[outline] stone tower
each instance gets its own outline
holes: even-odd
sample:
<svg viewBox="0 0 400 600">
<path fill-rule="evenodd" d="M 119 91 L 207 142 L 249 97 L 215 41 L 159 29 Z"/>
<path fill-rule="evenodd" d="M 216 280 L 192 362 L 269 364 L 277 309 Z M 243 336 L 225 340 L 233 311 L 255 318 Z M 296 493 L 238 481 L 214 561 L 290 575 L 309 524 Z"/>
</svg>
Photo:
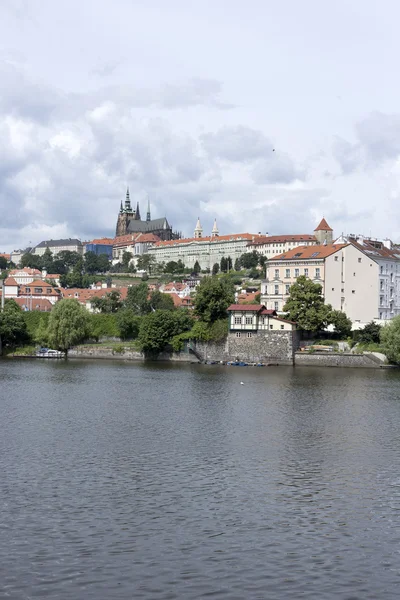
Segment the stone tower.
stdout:
<svg viewBox="0 0 400 600">
<path fill-rule="evenodd" d="M 129 221 L 130 218 L 135 218 L 135 211 L 133 211 L 131 205 L 129 192 L 129 188 L 127 188 L 126 197 L 124 207 L 121 200 L 120 210 L 117 221 L 116 232 L 116 236 L 126 235 Z"/>
<path fill-rule="evenodd" d="M 217 237 L 219 236 L 219 232 L 216 220 L 215 218 L 214 223 L 212 230 L 211 237 Z"/>
<path fill-rule="evenodd" d="M 198 218 L 194 232 L 194 238 L 200 238 L 202 237 L 203 229 L 201 225 L 199 217 Z"/>
<path fill-rule="evenodd" d="M 324 217 L 321 221 L 318 226 L 314 231 L 315 238 L 317 239 L 318 244 L 333 244 L 333 231 L 328 224 Z"/>
</svg>

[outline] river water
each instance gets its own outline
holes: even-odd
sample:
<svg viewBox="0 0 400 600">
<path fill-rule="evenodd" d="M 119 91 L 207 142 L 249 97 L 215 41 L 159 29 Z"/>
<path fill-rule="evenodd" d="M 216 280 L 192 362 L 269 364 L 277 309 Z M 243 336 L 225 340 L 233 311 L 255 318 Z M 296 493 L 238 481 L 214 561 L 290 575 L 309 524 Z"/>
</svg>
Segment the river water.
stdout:
<svg viewBox="0 0 400 600">
<path fill-rule="evenodd" d="M 4 360 L 0 362 L 0 598 L 20 600 L 42 598 L 67 600 L 152 599 L 306 599 L 354 600 L 399 598 L 400 584 L 400 371 L 306 368 L 246 368 L 95 361 L 43 362 L 27 360 Z"/>
</svg>

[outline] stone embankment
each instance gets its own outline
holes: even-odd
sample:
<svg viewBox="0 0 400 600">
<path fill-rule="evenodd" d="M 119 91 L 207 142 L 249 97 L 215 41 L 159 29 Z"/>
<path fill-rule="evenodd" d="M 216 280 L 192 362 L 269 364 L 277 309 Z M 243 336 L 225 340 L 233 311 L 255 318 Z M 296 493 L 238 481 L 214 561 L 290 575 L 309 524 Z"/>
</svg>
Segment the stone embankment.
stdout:
<svg viewBox="0 0 400 600">
<path fill-rule="evenodd" d="M 330 353 L 332 352 L 322 353 L 296 352 L 295 357 L 295 366 L 310 366 L 333 367 L 343 367 L 380 368 L 386 363 L 375 356 L 371 356 L 372 353 L 357 354 L 351 353 Z"/>
</svg>

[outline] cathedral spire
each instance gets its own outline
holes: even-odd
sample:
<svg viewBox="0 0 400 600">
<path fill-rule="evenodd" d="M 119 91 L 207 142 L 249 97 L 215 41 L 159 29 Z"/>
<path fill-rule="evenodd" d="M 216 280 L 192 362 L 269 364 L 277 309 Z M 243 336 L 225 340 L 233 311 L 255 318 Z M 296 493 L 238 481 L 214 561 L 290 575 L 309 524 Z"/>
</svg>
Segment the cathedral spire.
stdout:
<svg viewBox="0 0 400 600">
<path fill-rule="evenodd" d="M 129 190 L 129 186 L 127 189 L 125 203 L 125 212 L 131 213 L 132 211 L 130 200 Z"/>
<path fill-rule="evenodd" d="M 137 206 L 135 216 L 135 220 L 141 220 L 140 213 L 139 202 L 137 202 Z"/>
<path fill-rule="evenodd" d="M 123 204 L 121 199 L 120 210 L 120 214 L 124 213 L 123 212 Z"/>
<path fill-rule="evenodd" d="M 146 221 L 149 222 L 151 221 L 150 204 L 150 199 L 148 195 L 148 201 L 147 210 Z"/>
</svg>

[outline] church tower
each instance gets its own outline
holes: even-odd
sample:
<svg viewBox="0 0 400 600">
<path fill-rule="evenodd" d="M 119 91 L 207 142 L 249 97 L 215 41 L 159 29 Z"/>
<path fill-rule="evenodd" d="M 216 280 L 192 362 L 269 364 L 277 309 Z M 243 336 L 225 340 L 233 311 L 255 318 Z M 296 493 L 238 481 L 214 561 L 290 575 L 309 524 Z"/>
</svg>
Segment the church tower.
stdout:
<svg viewBox="0 0 400 600">
<path fill-rule="evenodd" d="M 217 237 L 219 236 L 219 232 L 216 220 L 215 218 L 214 223 L 212 230 L 211 236 L 212 238 Z"/>
<path fill-rule="evenodd" d="M 199 217 L 198 218 L 194 232 L 194 238 L 199 239 L 197 238 L 202 238 L 203 229 L 201 225 Z"/>
<path fill-rule="evenodd" d="M 317 240 L 318 244 L 333 244 L 333 231 L 328 224 L 324 217 L 320 223 L 314 231 L 314 235 Z"/>
<path fill-rule="evenodd" d="M 121 200 L 120 210 L 118 216 L 116 230 L 116 237 L 126 235 L 129 221 L 129 218 L 135 217 L 135 213 L 132 210 L 129 192 L 129 188 L 127 188 L 126 196 L 124 205 L 124 207 Z"/>
<path fill-rule="evenodd" d="M 150 222 L 151 220 L 150 204 L 150 200 L 148 195 L 147 215 L 146 213 L 146 222 Z"/>
</svg>

